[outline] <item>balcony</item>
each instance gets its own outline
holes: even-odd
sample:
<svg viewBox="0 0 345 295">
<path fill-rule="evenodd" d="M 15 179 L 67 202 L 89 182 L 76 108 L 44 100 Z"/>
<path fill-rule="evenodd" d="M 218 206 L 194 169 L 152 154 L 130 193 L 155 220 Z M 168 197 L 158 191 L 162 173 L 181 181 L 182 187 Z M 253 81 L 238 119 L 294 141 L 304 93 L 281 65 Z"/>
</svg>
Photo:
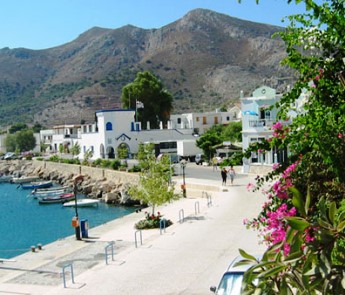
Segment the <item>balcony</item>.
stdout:
<svg viewBox="0 0 345 295">
<path fill-rule="evenodd" d="M 274 124 L 274 120 L 268 119 L 258 119 L 254 120 L 249 120 L 249 127 L 252 128 L 270 127 Z"/>
</svg>

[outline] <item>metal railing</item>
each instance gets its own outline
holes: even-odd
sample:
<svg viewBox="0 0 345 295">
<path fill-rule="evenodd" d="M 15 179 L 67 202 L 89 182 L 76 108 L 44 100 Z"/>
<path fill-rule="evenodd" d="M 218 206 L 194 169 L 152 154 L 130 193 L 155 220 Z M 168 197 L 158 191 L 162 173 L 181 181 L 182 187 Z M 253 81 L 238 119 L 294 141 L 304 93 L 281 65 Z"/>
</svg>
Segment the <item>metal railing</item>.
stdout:
<svg viewBox="0 0 345 295">
<path fill-rule="evenodd" d="M 74 277 L 73 266 L 72 264 L 68 264 L 62 267 L 62 273 L 64 288 L 67 288 L 66 283 L 66 274 L 65 269 L 69 267 L 70 269 L 71 275 L 71 279 L 73 284 L 75 283 L 74 281 Z"/>
<path fill-rule="evenodd" d="M 116 242 L 112 241 L 106 246 L 105 247 L 105 259 L 107 266 L 108 264 L 108 256 L 111 255 L 112 259 L 113 262 L 114 260 L 114 247 L 115 243 Z M 109 254 L 108 252 L 109 248 L 111 253 Z"/>
</svg>

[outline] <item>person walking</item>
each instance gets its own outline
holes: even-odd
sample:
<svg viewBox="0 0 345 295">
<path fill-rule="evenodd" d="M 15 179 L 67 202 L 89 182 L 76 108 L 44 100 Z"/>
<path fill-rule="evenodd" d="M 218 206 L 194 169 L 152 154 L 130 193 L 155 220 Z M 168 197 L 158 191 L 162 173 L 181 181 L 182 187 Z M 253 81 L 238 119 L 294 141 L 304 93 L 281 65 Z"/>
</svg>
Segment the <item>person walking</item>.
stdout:
<svg viewBox="0 0 345 295">
<path fill-rule="evenodd" d="M 236 174 L 235 171 L 233 167 L 233 165 L 231 165 L 228 171 L 229 175 L 230 175 L 230 179 L 231 185 L 233 185 L 233 181 Z"/>
<path fill-rule="evenodd" d="M 222 182 L 223 183 L 221 184 L 226 186 L 227 176 L 227 169 L 226 171 L 225 166 L 221 171 Z"/>
</svg>

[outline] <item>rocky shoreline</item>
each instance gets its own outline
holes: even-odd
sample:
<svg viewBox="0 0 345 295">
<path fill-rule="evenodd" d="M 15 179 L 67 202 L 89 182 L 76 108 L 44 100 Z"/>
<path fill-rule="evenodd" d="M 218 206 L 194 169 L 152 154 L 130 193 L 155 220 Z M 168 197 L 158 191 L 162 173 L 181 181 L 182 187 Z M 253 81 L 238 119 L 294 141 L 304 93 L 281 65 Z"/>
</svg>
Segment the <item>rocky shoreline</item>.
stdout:
<svg viewBox="0 0 345 295">
<path fill-rule="evenodd" d="M 128 206 L 140 205 L 139 202 L 132 199 L 126 193 L 129 183 L 117 182 L 104 178 L 100 179 L 96 179 L 86 174 L 83 174 L 83 181 L 78 185 L 77 189 L 78 193 L 85 195 L 89 198 L 98 199 L 108 204 L 112 204 Z M 26 176 L 37 176 L 42 180 L 50 180 L 59 185 L 64 186 L 69 186 L 73 190 L 74 182 L 74 178 L 80 174 L 73 173 L 66 171 L 62 171 L 57 168 L 55 169 L 46 169 L 45 166 L 39 165 L 38 166 L 34 165 L 34 160 L 2 160 L 0 163 L 0 171 L 1 175 L 11 175 L 15 177 Z"/>
</svg>

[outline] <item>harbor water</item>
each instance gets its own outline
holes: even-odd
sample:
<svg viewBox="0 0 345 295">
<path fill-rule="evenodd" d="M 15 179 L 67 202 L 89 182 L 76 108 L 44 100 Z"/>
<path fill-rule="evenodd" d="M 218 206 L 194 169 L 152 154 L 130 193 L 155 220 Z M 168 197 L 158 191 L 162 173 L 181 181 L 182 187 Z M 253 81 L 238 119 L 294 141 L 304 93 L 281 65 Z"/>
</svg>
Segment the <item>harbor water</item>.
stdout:
<svg viewBox="0 0 345 295">
<path fill-rule="evenodd" d="M 0 258 L 12 258 L 31 250 L 31 246 L 44 245 L 68 236 L 75 235 L 75 230 L 72 226 L 72 219 L 75 215 L 75 207 L 63 207 L 61 203 L 53 204 L 39 204 L 37 199 L 34 199 L 30 194 L 32 190 L 23 190 L 17 184 L 1 183 L 0 188 Z M 78 207 L 79 220 L 88 220 L 89 229 L 134 212 L 136 209 L 132 207 L 123 207 L 110 205 L 100 202 L 98 207 Z"/>
</svg>

